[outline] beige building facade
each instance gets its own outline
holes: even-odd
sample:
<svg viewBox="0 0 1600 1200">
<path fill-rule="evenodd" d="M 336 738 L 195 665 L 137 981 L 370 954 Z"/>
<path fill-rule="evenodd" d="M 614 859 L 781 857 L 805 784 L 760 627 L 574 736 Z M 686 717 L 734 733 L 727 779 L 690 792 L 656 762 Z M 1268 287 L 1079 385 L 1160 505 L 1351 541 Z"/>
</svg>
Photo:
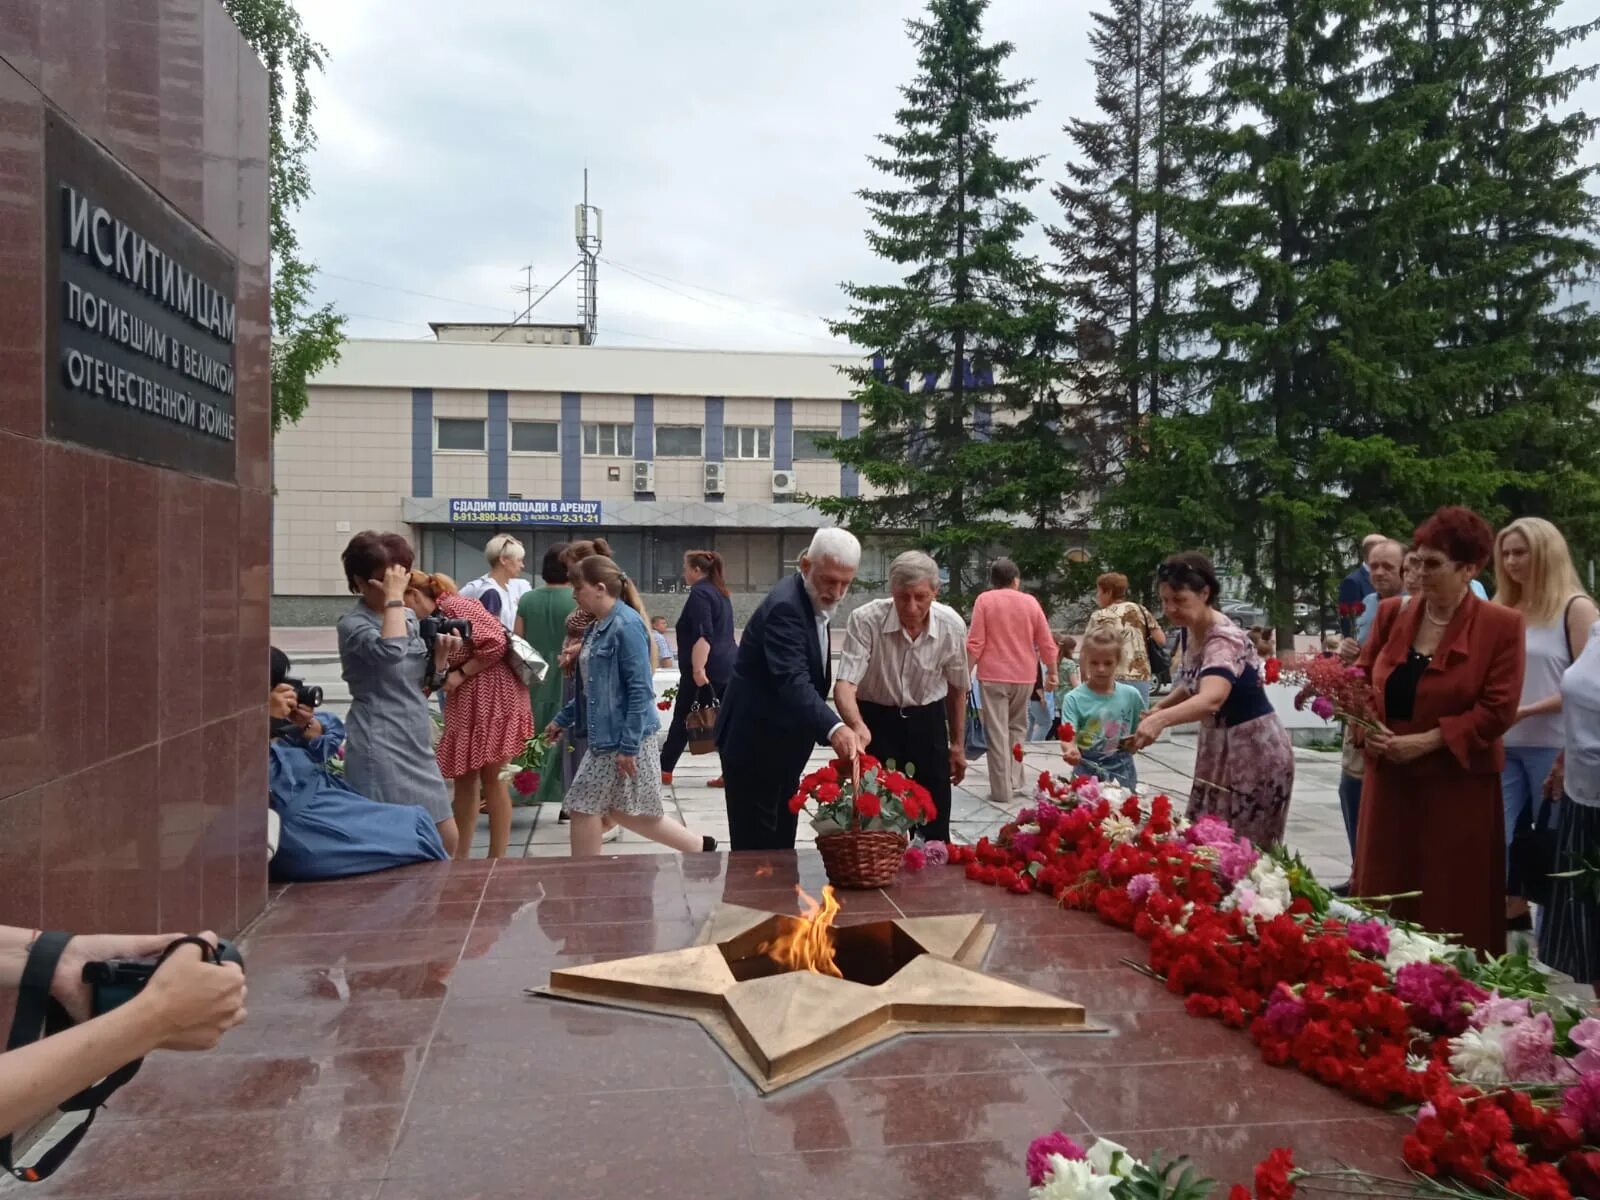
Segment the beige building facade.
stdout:
<svg viewBox="0 0 1600 1200">
<path fill-rule="evenodd" d="M 722 553 L 734 591 L 761 594 L 792 568 L 816 528 L 828 522 L 802 497 L 861 494 L 862 482 L 820 445 L 824 436 L 856 433 L 861 417 L 841 358 L 826 355 L 614 348 L 563 342 L 560 327 L 510 327 L 499 341 L 483 327 L 437 326 L 435 341 L 354 340 L 345 345 L 339 362 L 312 379 L 306 416 L 275 439 L 274 593 L 277 604 L 347 596 L 338 556 L 353 533 L 367 528 L 404 532 L 418 549 L 420 566 L 469 580 L 485 570 L 482 548 L 492 534 L 511 531 L 528 546 L 530 572 L 551 543 L 598 535 L 608 538 L 620 563 L 650 593 L 677 592 L 682 554 L 698 547 Z M 884 560 L 902 547 L 893 539 L 870 541 L 862 577 L 883 578 Z"/>
</svg>

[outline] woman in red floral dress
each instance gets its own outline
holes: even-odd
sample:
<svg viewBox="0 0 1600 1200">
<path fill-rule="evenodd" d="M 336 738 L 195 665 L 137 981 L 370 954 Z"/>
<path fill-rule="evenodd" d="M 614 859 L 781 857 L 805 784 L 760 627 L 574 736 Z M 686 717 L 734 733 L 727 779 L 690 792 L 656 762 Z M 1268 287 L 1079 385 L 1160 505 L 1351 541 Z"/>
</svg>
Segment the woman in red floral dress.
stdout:
<svg viewBox="0 0 1600 1200">
<path fill-rule="evenodd" d="M 468 622 L 473 636 L 447 661 L 447 669 L 430 682 L 447 693 L 444 733 L 436 750 L 440 771 L 454 786 L 453 809 L 460 835 L 454 857 L 469 858 L 478 814 L 480 785 L 489 813 L 491 859 L 505 856 L 509 844 L 512 804 L 504 773 L 506 765 L 524 750 L 533 733 L 530 694 L 504 658 L 508 646 L 506 628 L 477 601 L 460 596 L 453 581 L 447 576 L 413 571 L 405 603 L 422 619 L 433 615 Z"/>
</svg>

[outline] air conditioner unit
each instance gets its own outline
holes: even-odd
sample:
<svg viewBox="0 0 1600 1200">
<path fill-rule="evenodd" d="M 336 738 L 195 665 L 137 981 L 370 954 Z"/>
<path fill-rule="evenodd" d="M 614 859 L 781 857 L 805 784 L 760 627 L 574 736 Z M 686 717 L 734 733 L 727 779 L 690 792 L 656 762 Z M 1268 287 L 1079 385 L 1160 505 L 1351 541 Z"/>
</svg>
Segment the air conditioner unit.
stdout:
<svg viewBox="0 0 1600 1200">
<path fill-rule="evenodd" d="M 640 460 L 633 463 L 633 492 L 638 493 L 650 493 L 655 491 L 655 485 L 654 466 L 653 462 Z"/>
<path fill-rule="evenodd" d="M 708 495 L 720 495 L 726 492 L 726 475 L 725 464 L 718 462 L 709 462 L 704 464 L 704 492 Z"/>
<path fill-rule="evenodd" d="M 794 472 L 790 470 L 775 470 L 772 474 L 772 489 L 774 496 L 780 496 L 793 495 L 796 491 L 796 481 Z"/>
</svg>

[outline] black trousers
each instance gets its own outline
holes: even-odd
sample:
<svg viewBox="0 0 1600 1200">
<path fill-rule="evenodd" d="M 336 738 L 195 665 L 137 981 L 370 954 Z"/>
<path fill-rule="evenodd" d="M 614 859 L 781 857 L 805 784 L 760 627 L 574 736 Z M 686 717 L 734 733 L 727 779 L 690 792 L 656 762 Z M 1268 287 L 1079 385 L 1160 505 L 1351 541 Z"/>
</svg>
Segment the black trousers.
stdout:
<svg viewBox="0 0 1600 1200">
<path fill-rule="evenodd" d="M 943 700 L 922 707 L 902 708 L 859 701 L 860 712 L 873 737 L 867 751 L 875 758 L 886 763 L 892 759 L 900 771 L 908 774 L 930 793 L 938 812 L 937 818 L 921 826 L 923 838 L 948 842 L 952 787 L 950 776 L 948 723 Z"/>
<path fill-rule="evenodd" d="M 794 746 L 765 743 L 754 751 L 724 747 L 721 757 L 725 784 L 725 804 L 728 817 L 731 850 L 793 850 L 799 817 L 788 810 L 788 802 L 798 788 L 799 781 L 814 746 L 804 735 Z"/>
<path fill-rule="evenodd" d="M 705 688 L 698 687 L 689 676 L 684 676 L 680 681 L 669 729 L 661 750 L 661 764 L 663 772 L 671 773 L 684 752 L 689 739 L 686 724 L 687 717 L 697 698 L 703 705 L 714 697 L 719 705 L 726 689 L 726 684 L 719 686 L 713 681 Z"/>
</svg>

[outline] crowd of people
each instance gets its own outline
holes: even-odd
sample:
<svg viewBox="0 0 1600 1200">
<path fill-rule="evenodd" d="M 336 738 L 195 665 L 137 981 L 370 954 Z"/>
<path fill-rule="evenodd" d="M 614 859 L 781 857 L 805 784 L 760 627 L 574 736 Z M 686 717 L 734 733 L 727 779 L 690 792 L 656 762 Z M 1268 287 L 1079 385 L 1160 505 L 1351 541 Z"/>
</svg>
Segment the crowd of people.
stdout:
<svg viewBox="0 0 1600 1200">
<path fill-rule="evenodd" d="M 273 802 L 288 824 L 278 870 L 303 875 L 468 854 L 481 811 L 487 813 L 491 856 L 506 853 L 512 814 L 506 776 L 537 730 L 551 747 L 534 800 L 560 805 L 574 854 L 594 854 L 622 827 L 687 853 L 717 846 L 664 814 L 663 794 L 685 750 L 718 751 L 732 850 L 792 848 L 797 825 L 787 803 L 814 749 L 892 759 L 930 789 L 938 814 L 918 832 L 930 840 L 949 837 L 951 791 L 968 773 L 969 720 L 982 723 L 989 800 L 1004 807 L 1032 791 L 1013 745 L 1059 736 L 1071 771 L 1133 788 L 1139 754 L 1172 729 L 1193 725 L 1198 741 L 1188 815 L 1219 817 L 1262 846 L 1283 841 L 1296 770 L 1290 737 L 1267 692 L 1279 669 L 1269 631 L 1243 628 L 1222 611 L 1220 582 L 1210 560 L 1195 552 L 1172 555 L 1156 571 L 1161 620 L 1132 596 L 1125 575 L 1105 574 L 1082 632 L 1056 632 L 1010 560 L 997 559 L 967 621 L 939 598 L 940 568 L 920 550 L 901 555 L 890 566 L 886 595 L 858 604 L 848 616 L 836 676 L 829 629 L 856 577 L 861 545 L 846 530 L 825 529 L 734 637 L 734 613 L 720 555 L 690 550 L 681 567 L 688 592 L 671 639 L 601 538 L 553 546 L 544 554 L 537 588 L 522 578 L 526 551 L 511 535 L 498 535 L 486 546 L 488 573 L 465 586 L 415 569 L 412 547 L 397 533 L 360 533 L 344 551 L 344 571 L 357 602 L 338 624 L 339 659 L 352 696 L 347 723 L 294 702 L 287 660 L 274 653 Z M 1526 888 L 1509 865 L 1513 843 L 1542 832 L 1569 870 L 1600 854 L 1600 690 L 1596 606 L 1582 586 L 1561 533 L 1547 521 L 1524 517 L 1496 534 L 1475 512 L 1445 507 L 1403 541 L 1374 533 L 1339 591 L 1342 635 L 1328 647 L 1371 680 L 1373 712 L 1345 729 L 1338 794 L 1353 863 L 1350 892 L 1397 897 L 1395 912 L 1487 950 L 1503 947 L 1506 930 L 1531 924 L 1524 890 L 1543 899 L 1539 941 L 1550 961 L 1584 979 L 1600 978 L 1600 909 L 1590 888 L 1559 879 Z M 510 662 L 511 644 L 525 638 L 550 669 L 529 687 Z M 653 677 L 659 667 L 679 674 L 671 720 L 662 737 Z M 429 696 L 440 697 L 443 730 L 436 733 Z M 342 779 L 321 769 L 342 754 Z"/>
</svg>

